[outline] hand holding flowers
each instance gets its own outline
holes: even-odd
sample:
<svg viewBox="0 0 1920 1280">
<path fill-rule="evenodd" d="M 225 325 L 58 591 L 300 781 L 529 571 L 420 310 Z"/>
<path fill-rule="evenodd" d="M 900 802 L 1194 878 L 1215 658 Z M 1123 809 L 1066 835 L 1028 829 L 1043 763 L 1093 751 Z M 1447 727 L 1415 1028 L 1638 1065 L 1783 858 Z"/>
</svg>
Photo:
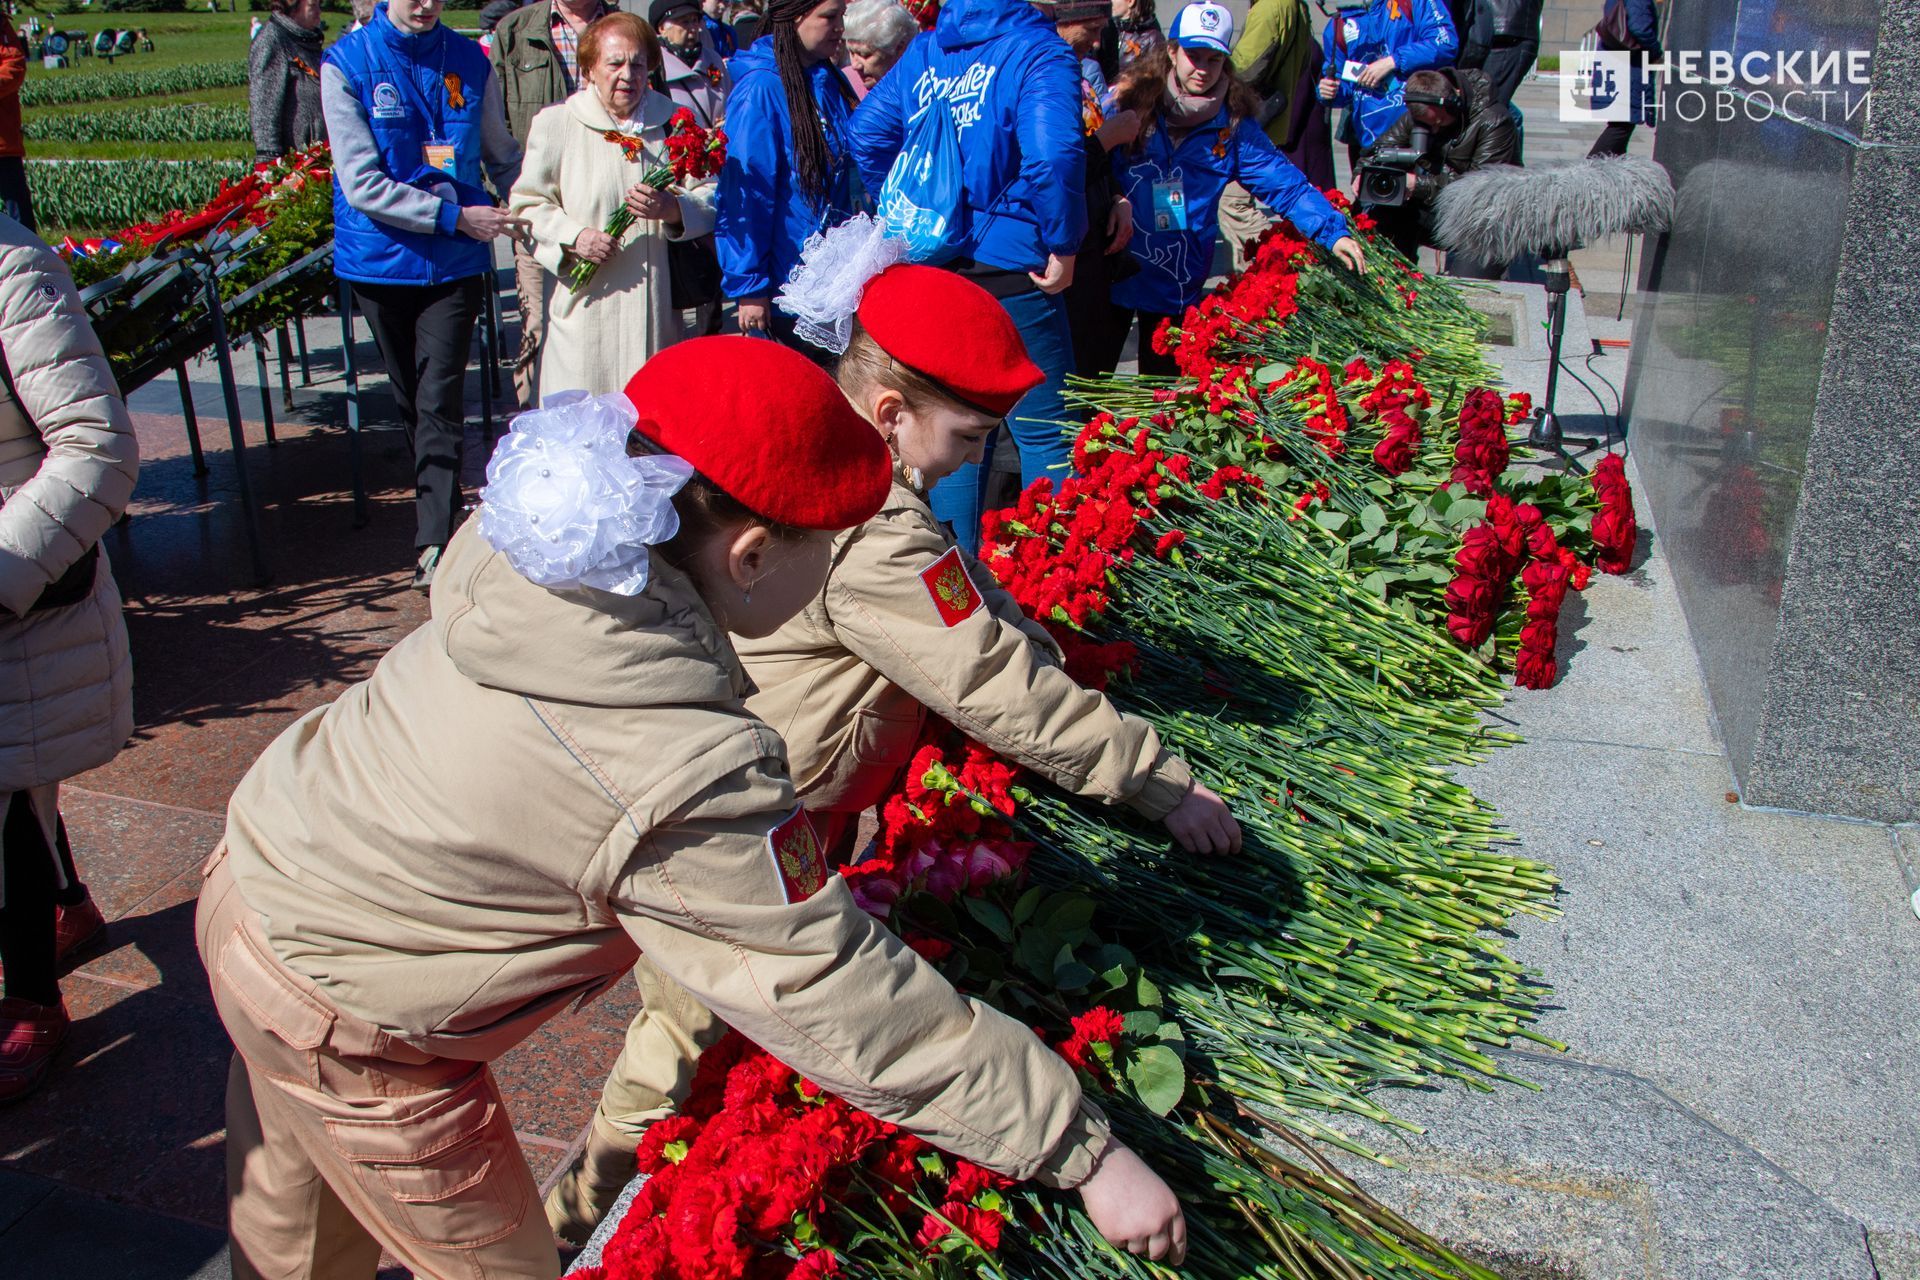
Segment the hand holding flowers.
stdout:
<svg viewBox="0 0 1920 1280">
<path fill-rule="evenodd" d="M 627 192 L 601 234 L 609 238 L 610 247 L 597 239 L 588 242 L 596 252 L 605 251 L 599 258 L 586 251 L 586 234 L 575 240 L 576 261 L 568 277 L 568 288 L 576 293 L 588 286 L 599 266 L 604 265 L 620 247 L 620 241 L 637 220 L 651 219 L 673 226 L 681 225 L 679 196 L 671 187 L 676 182 L 699 181 L 717 174 L 725 162 L 727 140 L 724 131 L 699 127 L 691 111 L 682 107 L 670 118 L 665 146 L 669 162 L 650 166 Z M 646 151 L 643 137 L 607 129 L 602 136 L 621 148 L 629 162 L 641 162 Z"/>
</svg>

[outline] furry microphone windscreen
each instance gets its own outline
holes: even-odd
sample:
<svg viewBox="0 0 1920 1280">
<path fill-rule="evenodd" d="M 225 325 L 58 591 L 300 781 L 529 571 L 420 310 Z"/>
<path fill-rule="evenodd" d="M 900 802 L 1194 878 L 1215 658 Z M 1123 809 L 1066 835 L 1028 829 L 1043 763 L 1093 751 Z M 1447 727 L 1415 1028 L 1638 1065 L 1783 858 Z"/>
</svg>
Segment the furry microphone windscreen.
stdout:
<svg viewBox="0 0 1920 1280">
<path fill-rule="evenodd" d="M 1610 234 L 1629 232 L 1659 233 L 1670 228 L 1676 196 L 1665 168 L 1645 158 L 1605 156 L 1561 167 L 1530 169 L 1513 166 L 1492 166 L 1463 175 L 1442 189 L 1437 198 L 1434 237 L 1439 246 L 1491 262 L 1507 262 L 1524 252 L 1544 253 L 1569 249 Z"/>
</svg>

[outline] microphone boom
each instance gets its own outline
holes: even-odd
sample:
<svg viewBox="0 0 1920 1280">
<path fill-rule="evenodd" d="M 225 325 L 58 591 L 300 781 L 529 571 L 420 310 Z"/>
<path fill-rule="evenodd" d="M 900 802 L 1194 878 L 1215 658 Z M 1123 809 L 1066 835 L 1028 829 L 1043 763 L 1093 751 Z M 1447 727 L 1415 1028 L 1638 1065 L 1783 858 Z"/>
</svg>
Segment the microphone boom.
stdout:
<svg viewBox="0 0 1920 1280">
<path fill-rule="evenodd" d="M 1590 157 L 1573 165 L 1536 169 L 1500 165 L 1469 172 L 1444 187 L 1437 196 L 1434 238 L 1438 245 L 1490 263 L 1508 262 L 1525 252 L 1556 258 L 1574 247 L 1611 234 L 1634 232 L 1659 233 L 1670 228 L 1676 196 L 1665 168 L 1642 157 Z"/>
</svg>

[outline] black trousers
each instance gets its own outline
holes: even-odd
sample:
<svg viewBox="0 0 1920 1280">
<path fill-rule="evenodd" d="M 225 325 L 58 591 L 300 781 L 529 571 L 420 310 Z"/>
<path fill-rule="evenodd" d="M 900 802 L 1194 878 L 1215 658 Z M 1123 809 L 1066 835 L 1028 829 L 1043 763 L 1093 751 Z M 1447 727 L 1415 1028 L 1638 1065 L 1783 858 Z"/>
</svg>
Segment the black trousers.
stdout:
<svg viewBox="0 0 1920 1280">
<path fill-rule="evenodd" d="M 1482 69 L 1491 82 L 1495 99 L 1504 107 L 1509 104 L 1518 88 L 1535 63 L 1539 47 L 1538 40 L 1525 40 L 1514 43 L 1496 45 L 1489 51 Z"/>
<path fill-rule="evenodd" d="M 483 302 L 483 277 L 474 276 L 434 286 L 352 283 L 355 301 L 368 321 L 388 372 L 398 410 L 414 451 L 416 500 L 416 549 L 447 544 L 461 507 L 460 475 L 464 444 L 464 385 L 475 327 Z"/>
<path fill-rule="evenodd" d="M 0 961 L 5 971 L 5 995 L 48 1006 L 58 1002 L 55 903 L 76 904 L 86 895 L 74 868 L 64 822 L 58 823 L 55 848 L 50 851 L 27 792 L 13 792 L 0 827 L 0 883 L 4 885 L 4 906 L 0 908 Z M 60 890 L 54 862 L 57 858 L 68 887 Z"/>
<path fill-rule="evenodd" d="M 37 231 L 30 190 L 23 157 L 0 157 L 0 211 L 20 222 L 30 231 Z"/>
<path fill-rule="evenodd" d="M 1635 126 L 1635 122 L 1617 122 L 1607 124 L 1588 153 L 1589 156 L 1612 155 L 1626 155 Z"/>
<path fill-rule="evenodd" d="M 1168 316 L 1112 305 L 1109 339 L 1112 344 L 1111 358 L 1106 367 L 1117 365 L 1124 343 L 1137 318 L 1139 328 L 1138 351 L 1138 372 L 1145 375 L 1176 377 L 1179 371 L 1174 356 L 1157 354 L 1152 348 L 1153 334 Z"/>
</svg>

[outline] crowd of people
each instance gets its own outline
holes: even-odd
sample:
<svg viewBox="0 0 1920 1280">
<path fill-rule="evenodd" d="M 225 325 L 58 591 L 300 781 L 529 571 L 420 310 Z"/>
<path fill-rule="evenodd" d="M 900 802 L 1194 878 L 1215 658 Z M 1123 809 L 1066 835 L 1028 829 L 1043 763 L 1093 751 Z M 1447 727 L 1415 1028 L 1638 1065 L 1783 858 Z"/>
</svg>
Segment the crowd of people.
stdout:
<svg viewBox="0 0 1920 1280">
<path fill-rule="evenodd" d="M 417 586 L 431 591 L 431 619 L 336 703 L 302 718 L 264 753 L 234 795 L 196 924 L 220 1015 L 235 1040 L 227 1134 L 235 1275 L 370 1274 L 382 1248 L 423 1274 L 558 1275 L 559 1247 L 583 1242 L 632 1175 L 636 1137 L 682 1101 L 697 1058 L 730 1025 L 863 1108 L 991 1169 L 1079 1191 L 1096 1226 L 1128 1249 L 1177 1262 L 1185 1243 L 1178 1200 L 1082 1100 L 1072 1072 L 1023 1027 L 968 1001 L 857 906 L 829 867 L 851 855 L 856 820 L 889 790 L 930 713 L 1062 787 L 1157 820 L 1188 854 L 1230 854 L 1241 838 L 1227 807 L 1152 732 L 1064 674 L 1058 650 L 973 559 L 995 449 L 1015 449 L 1024 480 L 1064 471 L 1065 378 L 1113 369 L 1132 335 L 1145 373 L 1169 371 L 1150 333 L 1198 299 L 1223 236 L 1241 247 L 1278 215 L 1357 273 L 1368 256 L 1325 196 L 1336 138 L 1357 151 L 1430 146 L 1387 230 L 1402 250 L 1418 250 L 1433 193 L 1474 166 L 1519 160 L 1511 93 L 1538 46 L 1511 4 L 1381 0 L 1337 18 L 1316 45 L 1303 0 L 1256 0 L 1244 32 L 1223 5 L 1194 0 L 1163 28 L 1146 0 L 948 0 L 930 31 L 893 0 L 653 0 L 644 16 L 593 0 L 544 0 L 491 13 L 485 46 L 444 26 L 440 0 L 388 0 L 323 49 L 318 0 L 276 0 L 252 47 L 254 145 L 263 160 L 324 137 L 334 149 L 335 268 L 372 329 L 415 453 Z M 0 1102 L 38 1087 L 69 1029 L 57 967 L 101 934 L 58 812 L 59 783 L 112 757 L 131 730 L 128 643 L 101 537 L 130 499 L 138 456 L 126 409 L 67 271 L 0 189 L 0 635 L 0 795 Z M 541 1210 L 487 1062 L 635 966 L 644 1001 L 576 1159 Z M 498 453 L 478 518 L 460 490 L 469 348 L 500 239 L 512 241 L 521 293 L 520 418 Z M 662 179 L 688 124 L 727 134 L 720 172 Z M 556 460 L 606 481 L 569 488 L 546 479 Z"/>
<path fill-rule="evenodd" d="M 1131 340 L 1145 373 L 1168 372 L 1151 334 L 1197 299 L 1223 242 L 1237 268 L 1275 215 L 1286 218 L 1356 270 L 1363 255 L 1319 192 L 1334 185 L 1333 146 L 1343 141 L 1356 170 L 1381 153 L 1423 149 L 1400 201 L 1370 210 L 1404 255 L 1431 243 L 1436 194 L 1461 173 L 1521 161 L 1524 131 L 1512 94 L 1537 57 L 1541 0 L 1379 0 L 1335 12 L 1317 40 L 1307 0 L 1255 0 L 1243 25 L 1218 3 L 1189 4 L 1165 30 L 1151 0 L 948 0 L 930 32 L 897 0 L 653 0 L 643 12 L 604 0 L 499 0 L 482 12 L 484 62 L 466 37 L 443 32 L 437 2 L 393 0 L 321 54 L 318 0 L 272 0 L 274 13 L 253 43 L 253 118 L 261 158 L 331 135 L 344 174 L 339 212 L 366 235 L 335 264 L 374 324 L 415 449 L 421 510 L 416 585 L 425 590 L 464 506 L 457 491 L 463 354 L 479 306 L 473 282 L 493 261 L 480 236 L 512 240 L 520 319 L 514 386 L 523 408 L 562 387 L 608 392 L 634 363 L 681 339 L 734 326 L 828 364 L 777 298 L 810 238 L 880 204 L 905 152 L 924 169 L 928 103 L 944 102 L 958 159 L 947 167 L 943 239 L 934 260 L 999 298 L 1044 376 L 983 455 L 935 486 L 934 508 L 971 547 L 997 471 L 1030 481 L 1066 465 L 1057 429 L 1067 376 L 1111 372 Z M 717 176 L 650 187 L 680 118 L 726 134 L 726 162 Z M 1496 279 L 1508 265 L 1452 257 L 1450 271 Z M 1613 126 L 1595 150 L 1623 147 L 1628 128 Z M 606 230 L 619 207 L 631 221 L 617 236 Z"/>
</svg>

